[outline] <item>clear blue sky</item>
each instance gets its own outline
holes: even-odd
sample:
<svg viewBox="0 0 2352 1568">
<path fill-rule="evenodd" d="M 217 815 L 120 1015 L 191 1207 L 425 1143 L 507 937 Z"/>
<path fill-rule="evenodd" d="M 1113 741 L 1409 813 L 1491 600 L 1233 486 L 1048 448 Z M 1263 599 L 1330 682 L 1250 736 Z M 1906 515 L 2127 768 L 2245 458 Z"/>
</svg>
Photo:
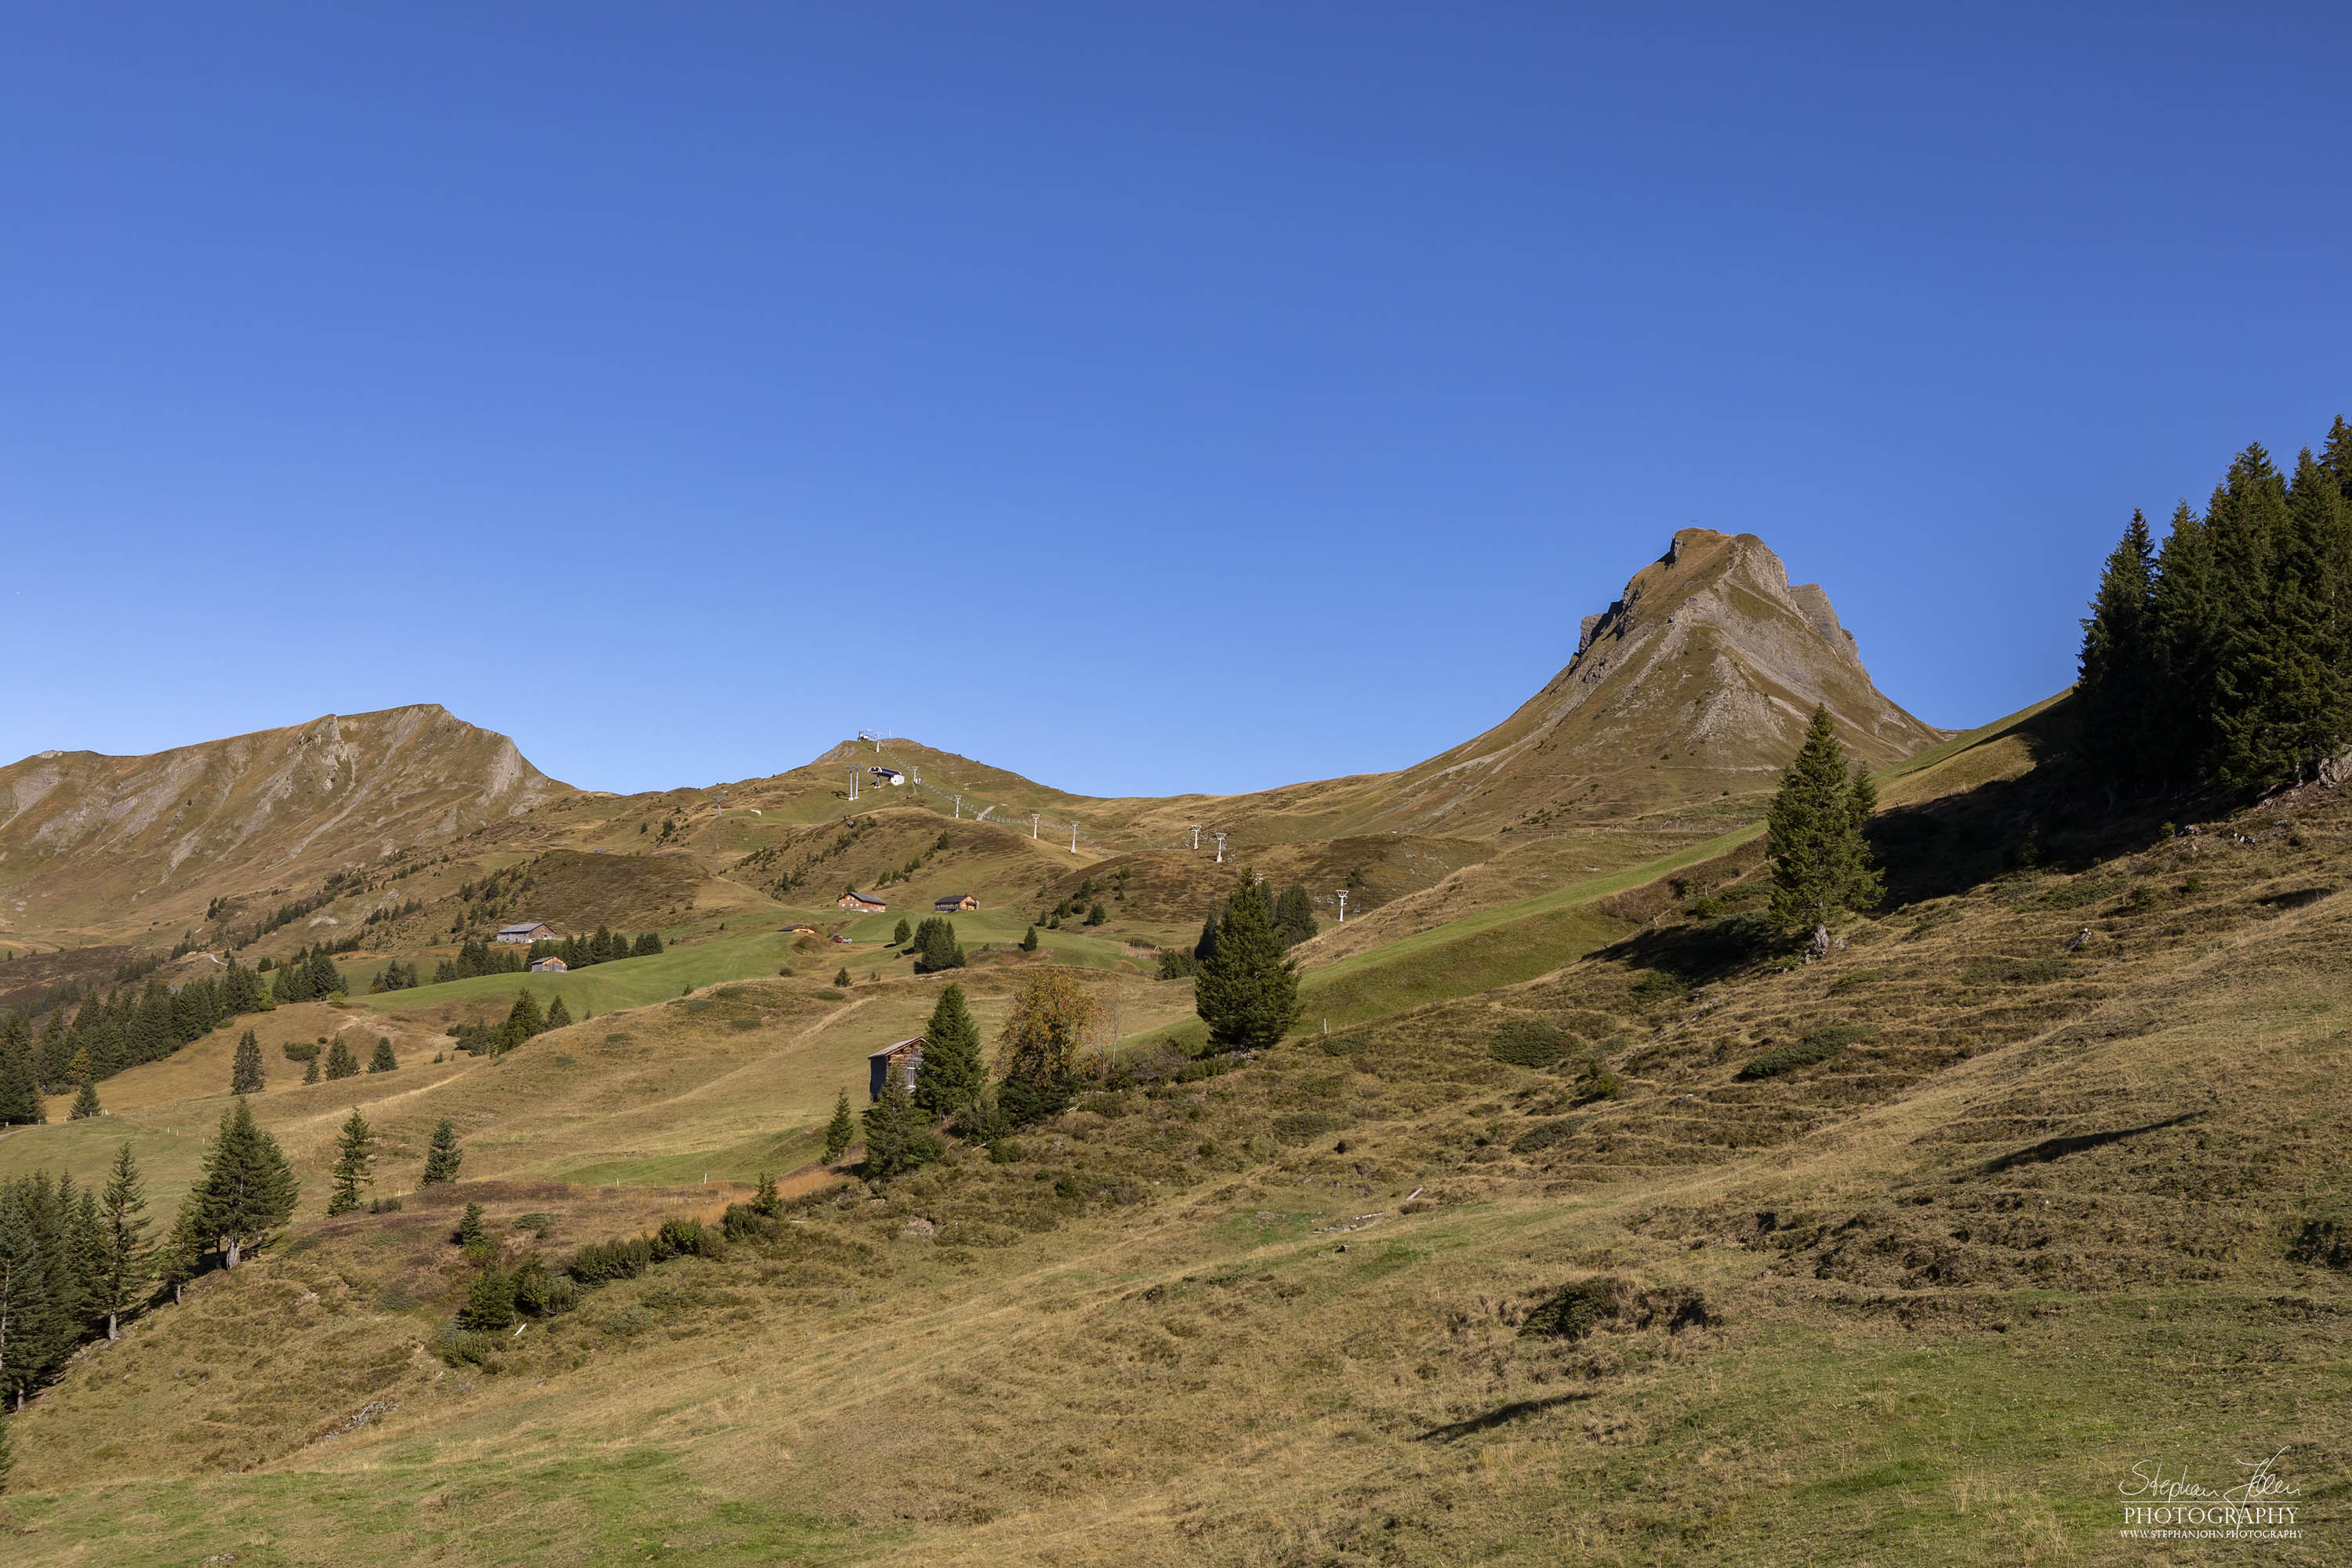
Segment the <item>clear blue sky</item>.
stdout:
<svg viewBox="0 0 2352 1568">
<path fill-rule="evenodd" d="M 1580 621 L 1687 523 L 1759 533 L 1832 597 L 1885 690 L 1937 724 L 1981 722 L 2063 685 L 2095 568 L 2132 509 L 2202 499 L 2233 450 L 2257 438 L 2289 456 L 2352 408 L 2352 7 L 1466 6 L 908 5 L 20 7 L 0 62 L 1 755 L 58 746 L 126 752 L 410 700 L 439 700 L 577 784 L 630 790 L 772 773 L 870 723 L 1094 793 L 1225 790 L 1408 763 L 1492 724 L 1569 658 Z"/>
</svg>

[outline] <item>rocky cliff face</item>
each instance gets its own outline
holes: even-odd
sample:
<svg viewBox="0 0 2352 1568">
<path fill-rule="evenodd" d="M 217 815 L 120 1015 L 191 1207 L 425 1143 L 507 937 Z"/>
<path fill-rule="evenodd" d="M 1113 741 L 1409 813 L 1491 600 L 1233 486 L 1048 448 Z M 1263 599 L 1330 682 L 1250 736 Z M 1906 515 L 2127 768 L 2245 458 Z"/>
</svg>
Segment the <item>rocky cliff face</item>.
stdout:
<svg viewBox="0 0 2352 1568">
<path fill-rule="evenodd" d="M 1383 824 L 1431 831 L 1477 832 L 1564 816 L 1585 819 L 1761 787 L 1792 756 L 1813 707 L 1827 705 L 1851 753 L 1880 767 L 1931 744 L 1942 736 L 1878 692 L 1822 587 L 1790 584 L 1781 561 L 1757 538 L 1690 528 L 1675 534 L 1668 552 L 1635 575 L 1607 609 L 1583 617 L 1575 657 L 1541 691 L 1495 729 L 1398 776 L 1396 797 L 1380 813 Z"/>
<path fill-rule="evenodd" d="M 328 715 L 310 722 L 132 758 L 49 751 L 0 769 L 0 931 L 45 930 L 141 912 L 139 923 L 183 919 L 213 896 L 314 883 L 326 870 L 406 847 L 428 846 L 573 792 L 533 768 L 509 738 L 460 721 L 436 704 L 351 716 Z"/>
</svg>

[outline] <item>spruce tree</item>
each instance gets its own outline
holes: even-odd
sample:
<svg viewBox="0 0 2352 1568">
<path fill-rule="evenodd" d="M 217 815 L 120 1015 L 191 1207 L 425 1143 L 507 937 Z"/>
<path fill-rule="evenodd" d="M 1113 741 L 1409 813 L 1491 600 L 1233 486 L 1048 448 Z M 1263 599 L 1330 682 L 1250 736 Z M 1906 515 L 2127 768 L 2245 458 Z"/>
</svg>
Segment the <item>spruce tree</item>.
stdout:
<svg viewBox="0 0 2352 1568">
<path fill-rule="evenodd" d="M 246 1249 L 292 1216 L 299 1189 L 292 1169 L 274 1138 L 255 1123 L 247 1099 L 236 1098 L 206 1153 L 201 1183 L 200 1219 L 205 1233 L 221 1240 L 225 1268 L 234 1269 Z"/>
<path fill-rule="evenodd" d="M 153 1258 L 157 1279 L 172 1288 L 175 1304 L 181 1300 L 184 1285 L 199 1271 L 204 1257 L 212 1248 L 213 1239 L 205 1231 L 203 1215 L 203 1194 L 193 1189 L 183 1197 L 172 1226 Z"/>
<path fill-rule="evenodd" d="M 466 1248 L 476 1248 L 488 1246 L 488 1239 L 482 1222 L 484 1211 L 479 1202 L 469 1202 L 465 1207 L 452 1237 L 456 1244 Z"/>
<path fill-rule="evenodd" d="M 856 1129 L 846 1089 L 838 1092 L 835 1108 L 826 1131 L 824 1151 L 824 1163 L 830 1164 L 838 1160 L 855 1140 Z"/>
<path fill-rule="evenodd" d="M 81 1311 L 89 1316 L 93 1328 L 105 1312 L 100 1300 L 107 1271 L 105 1223 L 97 1191 L 84 1185 L 74 1197 L 67 1219 L 67 1255 Z"/>
<path fill-rule="evenodd" d="M 2085 757 L 2107 776 L 2111 798 L 2116 783 L 2137 787 L 2148 772 L 2142 744 L 2151 721 L 2156 671 L 2150 605 L 2155 588 L 2156 550 L 2143 514 L 2136 510 L 2122 540 L 2107 559 L 2091 616 L 2085 619 L 2074 700 L 2082 711 L 2081 732 Z"/>
<path fill-rule="evenodd" d="M 1193 956 L 1198 963 L 1205 964 L 1215 956 L 1218 939 L 1218 920 L 1213 912 L 1205 919 L 1202 932 L 1193 950 Z"/>
<path fill-rule="evenodd" d="M 1041 944 L 1035 926 L 1032 924 L 1026 928 L 1024 939 L 1019 945 L 1020 952 L 1035 952 Z"/>
<path fill-rule="evenodd" d="M 467 1300 L 457 1320 L 461 1327 L 478 1331 L 499 1331 L 512 1328 L 516 1320 L 513 1279 L 492 1259 L 469 1288 Z"/>
<path fill-rule="evenodd" d="M 367 1068 L 371 1074 L 396 1071 L 398 1064 L 393 1045 L 388 1037 L 379 1037 Z"/>
<path fill-rule="evenodd" d="M 550 1032 L 571 1026 L 573 1021 L 562 997 L 559 994 L 552 998 L 546 1013 L 541 1032 Z"/>
<path fill-rule="evenodd" d="M 355 1107 L 339 1134 L 337 1159 L 333 1167 L 333 1184 L 327 1211 L 330 1217 L 359 1208 L 361 1187 L 373 1185 L 373 1158 L 374 1142 L 371 1127 Z"/>
<path fill-rule="evenodd" d="M 835 988 L 848 989 L 854 983 L 845 964 L 837 972 L 831 983 Z"/>
<path fill-rule="evenodd" d="M 46 1119 L 34 1058 L 30 1032 L 21 1016 L 12 1018 L 0 1040 L 0 1123 L 35 1125 L 43 1123 Z"/>
<path fill-rule="evenodd" d="M 13 1189 L 0 1199 L 0 1394 L 13 1394 L 20 1409 L 25 1394 L 47 1369 L 50 1353 L 64 1330 L 51 1276 L 28 1212 Z"/>
<path fill-rule="evenodd" d="M 86 1079 L 80 1083 L 69 1114 L 69 1121 L 94 1118 L 103 1114 L 95 1083 Z"/>
<path fill-rule="evenodd" d="M 1768 814 L 1768 854 L 1773 865 L 1772 918 L 1785 931 L 1799 932 L 1823 927 L 1841 911 L 1869 907 L 1881 896 L 1881 885 L 1862 832 L 1875 804 L 1875 793 L 1865 770 L 1857 765 L 1850 769 L 1826 707 L 1817 706 L 1799 752 L 1787 770 Z"/>
<path fill-rule="evenodd" d="M 1285 948 L 1294 947 L 1314 937 L 1318 931 L 1311 896 L 1303 885 L 1295 884 L 1284 890 L 1276 901 L 1273 911 L 1273 922 Z"/>
<path fill-rule="evenodd" d="M 2151 704 L 2153 719 L 2144 737 L 2143 763 L 2153 784 L 2170 788 L 2191 782 L 2210 753 L 2215 669 L 2221 622 L 2216 609 L 2211 543 L 2203 521 L 2185 500 L 2177 506 L 2158 558 L 2156 585 L 2150 598 L 2149 633 L 2155 657 L 2157 700 Z"/>
<path fill-rule="evenodd" d="M 892 938 L 892 945 L 902 948 L 908 945 L 911 935 L 911 929 L 908 922 L 903 918 L 897 922 Z"/>
<path fill-rule="evenodd" d="M 437 1122 L 432 1132 L 420 1184 L 442 1184 L 455 1182 L 463 1157 L 453 1121 L 446 1118 Z"/>
<path fill-rule="evenodd" d="M 1298 1016 L 1298 973 L 1273 926 L 1263 891 L 1251 868 L 1244 868 L 1240 886 L 1227 903 L 1225 917 L 1214 931 L 1213 955 L 1202 963 L 1195 977 L 1196 1012 L 1209 1026 L 1211 1045 L 1222 1049 L 1268 1047 L 1279 1042 Z"/>
<path fill-rule="evenodd" d="M 361 1070 L 355 1056 L 343 1037 L 339 1033 L 332 1041 L 327 1055 L 324 1076 L 329 1081 L 360 1075 Z"/>
<path fill-rule="evenodd" d="M 943 917 L 933 916 L 923 920 L 914 932 L 913 939 L 917 955 L 916 970 L 919 973 L 938 972 L 965 966 L 966 955 L 958 940 L 952 921 Z"/>
<path fill-rule="evenodd" d="M 499 1029 L 497 1047 L 501 1051 L 517 1047 L 543 1032 L 546 1026 L 543 1016 L 527 987 L 519 992 L 516 1001 Z"/>
<path fill-rule="evenodd" d="M 988 1077 L 978 1028 L 971 1016 L 961 987 L 952 982 L 944 988 L 925 1029 L 923 1053 L 913 1090 L 914 1101 L 935 1120 L 952 1116 L 970 1103 Z"/>
<path fill-rule="evenodd" d="M 940 1148 L 927 1128 L 921 1110 L 916 1106 L 901 1072 L 886 1073 L 884 1087 L 875 1105 L 864 1113 L 866 1138 L 865 1173 L 870 1178 L 887 1180 L 919 1167 L 940 1155 Z"/>
<path fill-rule="evenodd" d="M 94 1308 L 105 1316 L 108 1340 L 120 1339 L 120 1318 L 134 1309 L 143 1296 L 152 1270 L 149 1245 L 144 1238 L 151 1223 L 146 1217 L 142 1179 L 128 1141 L 120 1145 L 100 1201 L 102 1264 L 94 1296 Z"/>
<path fill-rule="evenodd" d="M 320 1058 L 315 1054 L 306 1059 L 306 1068 L 302 1081 L 306 1085 L 314 1085 L 323 1080 Z"/>
<path fill-rule="evenodd" d="M 262 1055 L 255 1031 L 248 1029 L 242 1036 L 236 1046 L 233 1058 L 230 1093 L 237 1095 L 261 1093 L 265 1086 L 265 1074 Z"/>
<path fill-rule="evenodd" d="M 769 1218 L 779 1217 L 783 1212 L 783 1205 L 772 1173 L 762 1172 L 759 1174 L 754 1196 L 750 1206 L 753 1212 Z"/>
</svg>

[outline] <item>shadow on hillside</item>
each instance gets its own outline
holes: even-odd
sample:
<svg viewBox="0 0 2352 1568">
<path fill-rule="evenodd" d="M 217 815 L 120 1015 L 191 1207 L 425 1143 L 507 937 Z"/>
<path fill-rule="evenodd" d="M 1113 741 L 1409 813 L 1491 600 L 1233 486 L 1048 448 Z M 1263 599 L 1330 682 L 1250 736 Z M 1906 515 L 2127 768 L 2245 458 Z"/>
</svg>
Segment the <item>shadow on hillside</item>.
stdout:
<svg viewBox="0 0 2352 1568">
<path fill-rule="evenodd" d="M 1594 956 L 1625 963 L 1637 969 L 1661 972 L 1694 987 L 1720 979 L 1788 946 L 1759 913 L 1742 913 L 1694 924 L 1646 929 L 1599 951 Z"/>
<path fill-rule="evenodd" d="M 1508 1403 L 1474 1417 L 1433 1428 L 1420 1435 L 1414 1440 L 1450 1442 L 1492 1429 L 1556 1407 L 1592 1397 L 1589 1393 L 1570 1393 Z"/>
<path fill-rule="evenodd" d="M 2203 1111 L 2189 1111 L 2137 1127 L 2053 1138 L 1996 1158 L 1980 1166 L 1978 1175 L 1991 1175 L 2027 1164 L 2047 1163 L 2070 1155 L 2179 1125 L 2202 1115 Z"/>
<path fill-rule="evenodd" d="M 2034 763 L 2030 772 L 1931 801 L 1884 810 L 1871 824 L 1868 837 L 1885 873 L 1887 908 L 1963 893 L 2010 872 L 2033 867 L 2074 873 L 2144 843 L 2152 836 L 2154 806 L 2143 802 L 2110 803 L 2104 785 L 2087 773 L 2075 755 L 2076 722 L 2070 697 L 2026 721 L 2009 732 L 2024 742 Z"/>
</svg>

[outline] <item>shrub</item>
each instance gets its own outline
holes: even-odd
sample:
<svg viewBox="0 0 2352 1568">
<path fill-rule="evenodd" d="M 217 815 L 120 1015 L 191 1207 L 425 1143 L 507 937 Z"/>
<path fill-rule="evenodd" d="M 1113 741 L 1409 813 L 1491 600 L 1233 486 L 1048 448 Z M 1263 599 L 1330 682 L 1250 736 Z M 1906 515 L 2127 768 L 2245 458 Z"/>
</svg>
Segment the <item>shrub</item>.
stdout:
<svg viewBox="0 0 2352 1568">
<path fill-rule="evenodd" d="M 1620 1278 L 1603 1275 L 1574 1283 L 1552 1294 L 1527 1314 L 1518 1331 L 1520 1336 L 1560 1339 L 1573 1341 L 1583 1339 L 1601 1324 L 1620 1315 L 1633 1296 L 1630 1286 Z"/>
<path fill-rule="evenodd" d="M 281 1047 L 284 1057 L 290 1061 L 306 1063 L 317 1059 L 320 1055 L 320 1047 L 314 1044 L 288 1041 Z"/>
<path fill-rule="evenodd" d="M 1622 1082 L 1617 1075 L 1598 1062 L 1588 1062 L 1579 1076 L 1576 1085 L 1576 1102 L 1581 1104 L 1617 1099 L 1622 1094 Z"/>
<path fill-rule="evenodd" d="M 1535 1123 L 1513 1141 L 1510 1147 L 1514 1152 L 1524 1153 L 1533 1152 L 1555 1146 L 1568 1138 L 1589 1121 L 1588 1117 L 1570 1116 Z"/>
<path fill-rule="evenodd" d="M 1503 1023 L 1487 1047 L 1492 1058 L 1511 1065 L 1532 1068 L 1545 1068 L 1554 1066 L 1568 1053 L 1574 1042 L 1570 1036 L 1548 1020 L 1522 1016 Z"/>
<path fill-rule="evenodd" d="M 513 1279 L 494 1263 L 485 1268 L 470 1288 L 466 1306 L 457 1317 L 459 1327 L 478 1331 L 495 1331 L 511 1328 L 515 1320 L 515 1289 Z"/>
<path fill-rule="evenodd" d="M 397 1196 L 373 1198 L 368 1205 L 367 1212 L 373 1215 L 377 1215 L 401 1212 L 403 1207 L 402 1200 Z"/>
<path fill-rule="evenodd" d="M 2063 977 L 2067 966 L 2064 960 L 2052 957 L 2031 959 L 1997 959 L 1983 961 L 1969 966 L 1960 976 L 1962 984 L 1972 985 L 2000 984 L 2033 984 L 2049 983 Z"/>
<path fill-rule="evenodd" d="M 1813 1030 L 1796 1042 L 1772 1047 L 1745 1064 L 1737 1076 L 1739 1080 L 1751 1081 L 1781 1075 L 1830 1059 L 1848 1046 L 1876 1032 L 1867 1025 L 1832 1026 Z"/>
<path fill-rule="evenodd" d="M 1276 1138 L 1284 1143 L 1301 1144 L 1312 1142 L 1328 1133 L 1339 1131 L 1349 1124 L 1346 1118 L 1319 1110 L 1285 1113 L 1273 1119 L 1273 1131 Z"/>
<path fill-rule="evenodd" d="M 1369 1049 L 1370 1043 L 1369 1037 L 1360 1033 L 1351 1032 L 1321 1037 L 1321 1049 L 1327 1055 L 1334 1057 L 1349 1057 Z"/>
<path fill-rule="evenodd" d="M 1630 994 L 1635 1003 L 1647 1006 L 1668 1006 L 1678 1003 L 1688 994 L 1690 987 L 1681 977 L 1664 971 L 1650 970 L 1643 973 L 1631 985 Z"/>
<path fill-rule="evenodd" d="M 717 1258 L 724 1257 L 723 1240 L 719 1232 L 691 1218 L 675 1218 L 665 1222 L 652 1241 L 652 1255 L 656 1261 L 680 1256 L 692 1256 Z"/>
</svg>

